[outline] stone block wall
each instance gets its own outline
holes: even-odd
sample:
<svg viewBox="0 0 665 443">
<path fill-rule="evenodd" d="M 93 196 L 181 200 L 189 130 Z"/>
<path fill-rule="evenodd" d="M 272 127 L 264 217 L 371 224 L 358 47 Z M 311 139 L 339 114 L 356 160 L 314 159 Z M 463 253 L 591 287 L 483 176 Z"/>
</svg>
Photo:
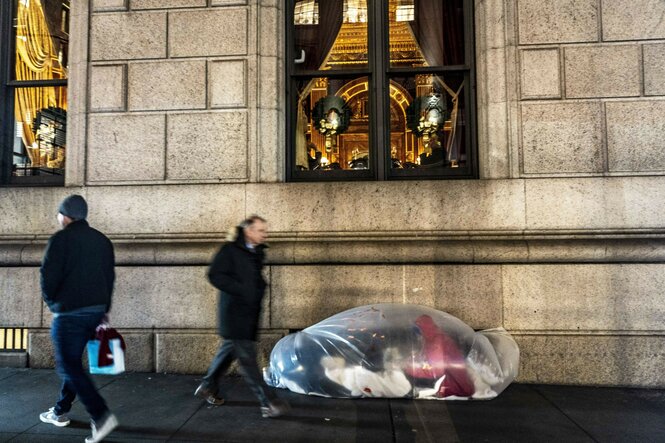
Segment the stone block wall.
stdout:
<svg viewBox="0 0 665 443">
<path fill-rule="evenodd" d="M 275 39 L 278 17 L 277 4 L 237 1 L 177 0 L 165 1 L 143 0 L 96 0 L 91 2 L 87 88 L 82 92 L 89 97 L 87 117 L 87 149 L 80 154 L 85 157 L 86 178 L 76 184 L 137 184 L 274 181 L 283 177 L 281 145 L 269 136 L 282 119 L 283 111 L 278 103 L 281 86 L 259 80 L 277 78 L 279 38 Z M 257 159 L 266 156 L 276 160 L 258 165 Z"/>
<path fill-rule="evenodd" d="M 283 2 L 275 0 L 94 0 L 73 3 L 66 188 L 0 188 L 0 325 L 30 328 L 29 361 L 32 367 L 49 367 L 54 363 L 48 335 L 51 316 L 39 298 L 38 268 L 47 237 L 57 228 L 53 214 L 61 198 L 80 192 L 90 202 L 90 224 L 111 236 L 116 248 L 118 279 L 112 321 L 129 339 L 129 370 L 203 373 L 216 348 L 216 292 L 206 281 L 205 270 L 228 227 L 254 212 L 269 219 L 272 236 L 266 279 L 270 282 L 260 326 L 261 359 L 265 363 L 270 347 L 287 332 L 304 328 L 344 309 L 371 303 L 419 303 L 449 312 L 477 329 L 504 326 L 517 339 L 522 353 L 520 382 L 647 386 L 664 386 L 665 344 L 663 281 L 665 262 L 664 144 L 665 80 L 665 29 L 658 18 L 665 7 L 657 0 L 475 0 L 477 104 L 480 180 L 305 183 L 284 183 L 285 126 Z"/>
<path fill-rule="evenodd" d="M 533 0 L 517 0 L 514 5 L 517 16 L 517 50 L 519 54 L 519 106 L 520 174 L 525 177 L 542 176 L 579 176 L 661 174 L 665 171 L 663 160 L 663 141 L 665 137 L 665 89 L 661 86 L 664 73 L 665 27 L 659 19 L 665 12 L 664 2 L 649 0 L 630 1 L 626 0 L 556 0 L 548 2 Z"/>
<path fill-rule="evenodd" d="M 520 381 L 546 383 L 664 386 L 665 378 L 659 369 L 665 360 L 662 335 L 651 332 L 660 330 L 665 307 L 663 264 L 602 264 L 396 265 L 271 265 L 268 270 L 270 286 L 265 300 L 259 343 L 261 365 L 266 365 L 273 345 L 290 330 L 302 329 L 346 309 L 372 303 L 405 303 L 426 305 L 451 313 L 476 329 L 503 326 L 511 332 L 519 344 L 522 355 Z M 220 342 L 215 333 L 216 295 L 204 277 L 205 267 L 157 267 L 120 267 L 114 305 L 111 315 L 112 323 L 123 332 L 128 346 L 127 363 L 129 370 L 200 374 L 204 372 Z M 5 311 L 0 320 L 30 327 L 30 367 L 52 367 L 54 362 L 48 331 L 51 319 L 45 306 L 41 304 L 27 312 Z M 39 272 L 34 266 L 14 273 L 4 280 L 16 287 L 30 288 Z M 9 297 L 10 301 L 22 300 L 18 297 Z"/>
</svg>

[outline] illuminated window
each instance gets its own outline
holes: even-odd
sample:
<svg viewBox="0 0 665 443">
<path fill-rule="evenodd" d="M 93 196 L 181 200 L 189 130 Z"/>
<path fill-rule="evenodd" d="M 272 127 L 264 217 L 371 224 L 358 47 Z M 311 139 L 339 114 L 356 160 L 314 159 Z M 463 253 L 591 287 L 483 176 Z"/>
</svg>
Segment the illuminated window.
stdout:
<svg viewBox="0 0 665 443">
<path fill-rule="evenodd" d="M 294 25 L 317 25 L 319 22 L 318 13 L 319 15 L 318 4 L 318 0 L 302 0 L 296 2 L 294 9 Z"/>
<path fill-rule="evenodd" d="M 23 352 L 27 350 L 28 336 L 28 329 L 24 328 L 12 328 L 0 327 L 0 352 L 12 351 Z"/>
<path fill-rule="evenodd" d="M 343 23 L 363 23 L 367 22 L 367 15 L 368 13 L 366 0 L 344 0 L 343 11 Z"/>
<path fill-rule="evenodd" d="M 67 94 L 70 0 L 15 0 L 0 2 L 0 63 L 12 69 L 2 69 L 0 76 L 1 89 L 0 96 L 2 126 L 15 129 L 2 132 L 8 135 L 0 140 L 0 152 L 2 156 L 2 169 L 0 173 L 0 183 L 21 184 L 64 184 L 64 174 L 66 158 L 67 104 Z"/>
<path fill-rule="evenodd" d="M 294 20 L 286 22 L 297 25 L 316 4 L 316 23 L 309 26 L 293 26 L 288 33 L 287 60 L 289 110 L 287 118 L 288 134 L 288 176 L 290 180 L 322 180 L 424 178 L 472 178 L 477 176 L 475 144 L 473 2 L 468 0 L 320 0 L 316 2 L 290 2 L 286 13 L 294 12 Z"/>
<path fill-rule="evenodd" d="M 396 8 L 396 22 L 405 21 L 414 21 L 414 0 L 398 0 Z"/>
</svg>

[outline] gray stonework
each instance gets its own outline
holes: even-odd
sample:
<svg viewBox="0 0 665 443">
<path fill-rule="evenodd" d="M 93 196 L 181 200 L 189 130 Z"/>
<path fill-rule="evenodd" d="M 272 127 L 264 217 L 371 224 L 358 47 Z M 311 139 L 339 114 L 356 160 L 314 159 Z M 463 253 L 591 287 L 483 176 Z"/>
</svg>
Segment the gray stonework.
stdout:
<svg viewBox="0 0 665 443">
<path fill-rule="evenodd" d="M 79 193 L 89 199 L 91 225 L 112 236 L 119 261 L 116 299 L 111 318 L 128 340 L 128 367 L 132 370 L 203 373 L 216 349 L 216 291 L 206 281 L 205 270 L 229 227 L 255 211 L 269 219 L 272 235 L 266 276 L 270 283 L 261 321 L 261 354 L 266 357 L 272 344 L 289 330 L 303 328 L 341 310 L 371 302 L 420 303 L 450 312 L 476 328 L 507 327 L 522 349 L 521 382 L 665 386 L 661 371 L 665 346 L 659 321 L 665 305 L 660 289 L 665 259 L 665 182 L 662 153 L 662 43 L 647 41 L 664 38 L 659 0 L 585 0 L 475 0 L 476 64 L 479 180 L 370 182 L 285 183 L 286 115 L 283 2 L 273 0 L 97 0 L 72 4 L 66 188 L 0 188 L 0 324 L 30 328 L 29 363 L 34 368 L 54 365 L 48 332 L 52 317 L 39 299 L 38 268 L 47 238 L 56 228 L 55 207 L 66 194 Z"/>
<path fill-rule="evenodd" d="M 535 173 L 540 174 L 570 172 L 574 173 L 599 172 L 603 171 L 602 142 L 602 119 L 600 102 L 558 102 L 542 104 L 522 104 L 522 116 L 523 169 L 525 173 Z"/>
<path fill-rule="evenodd" d="M 135 180 L 140 181 L 159 180 L 164 178 L 165 165 L 164 160 L 165 126 L 165 115 L 109 114 L 96 114 L 89 117 L 88 165 L 89 181 L 126 181 Z"/>
<path fill-rule="evenodd" d="M 215 60 L 208 63 L 209 104 L 210 108 L 219 108 L 242 107 L 246 106 L 247 102 L 246 82 L 247 74 L 247 64 L 245 60 Z"/>
<path fill-rule="evenodd" d="M 653 387 L 665 387 L 665 377 L 660 369 L 665 362 L 665 336 L 657 334 L 652 335 L 592 334 L 582 332 L 570 335 L 557 333 L 527 335 L 515 334 L 514 336 L 520 348 L 520 369 L 517 381 L 522 382 L 552 384 L 594 385 Z"/>
<path fill-rule="evenodd" d="M 126 344 L 125 357 L 125 367 L 128 372 L 151 372 L 155 371 L 154 351 L 154 338 L 152 332 L 145 332 L 137 333 L 123 330 L 119 330 Z M 49 330 L 41 330 L 37 329 L 29 332 L 28 355 L 28 359 L 29 367 L 36 368 L 55 368 L 55 354 Z M 84 351 L 83 358 L 84 366 L 88 366 L 87 351 Z"/>
<path fill-rule="evenodd" d="M 221 8 L 216 10 L 194 11 L 181 11 L 169 13 L 169 57 L 218 56 L 234 56 L 247 54 L 247 32 L 248 12 L 246 8 Z"/>
<path fill-rule="evenodd" d="M 247 0 L 211 0 L 211 6 L 226 6 L 243 5 L 247 4 Z"/>
<path fill-rule="evenodd" d="M 643 45 L 644 81 L 644 91 L 646 96 L 652 96 L 665 95 L 665 44 L 651 44 Z"/>
<path fill-rule="evenodd" d="M 39 280 L 39 273 L 38 268 L 29 268 L 0 268 L 0 327 L 19 327 L 36 326 L 41 323 L 41 304 Z"/>
<path fill-rule="evenodd" d="M 553 0 L 544 2 L 540 0 L 518 0 L 519 31 L 519 44 L 526 44 L 585 42 L 598 41 L 598 0 Z"/>
<path fill-rule="evenodd" d="M 168 118 L 167 131 L 168 147 L 167 154 L 166 175 L 168 179 L 187 180 L 208 180 L 247 179 L 248 175 L 247 144 L 247 112 L 230 112 L 169 114 Z M 218 135 L 221 128 L 230 135 L 223 138 Z"/>
<path fill-rule="evenodd" d="M 27 352 L 0 352 L 0 368 L 24 368 L 28 367 L 28 357 Z"/>
<path fill-rule="evenodd" d="M 244 206 L 245 190 L 242 185 L 228 185 L 223 187 L 223 192 L 213 185 L 190 185 L 177 188 L 164 185 L 142 187 L 126 186 L 90 187 L 86 197 L 90 207 L 89 218 L 93 224 L 106 233 L 119 235 L 130 234 L 129 238 L 140 236 L 151 238 L 162 236 L 175 236 L 190 241 L 202 233 L 219 233 L 214 237 L 223 239 L 227 230 L 245 216 Z M 117 214 L 118 207 L 127 216 L 120 218 Z"/>
<path fill-rule="evenodd" d="M 28 337 L 28 363 L 30 368 L 55 368 L 55 360 L 54 351 L 49 330 L 30 330 Z"/>
<path fill-rule="evenodd" d="M 441 182 L 431 181 L 411 182 L 413 186 L 406 186 L 401 182 L 382 182 L 300 183 L 268 185 L 250 184 L 246 186 L 246 210 L 247 214 L 262 213 L 271 223 L 272 230 L 280 232 L 375 232 L 406 231 L 507 230 L 524 228 L 523 184 L 516 180 L 449 181 L 442 187 Z M 460 195 L 470 193 L 474 197 L 460 199 Z M 304 196 L 316 196 L 316 198 L 304 198 Z"/>
<path fill-rule="evenodd" d="M 127 9 L 127 4 L 128 0 L 92 0 L 92 9 L 94 12 L 109 11 L 123 11 Z"/>
<path fill-rule="evenodd" d="M 665 278 L 662 274 L 662 265 L 658 264 L 594 264 L 574 265 L 554 264 L 550 265 L 503 265 L 502 270 L 504 326 L 509 330 L 562 331 L 593 330 L 614 331 L 641 331 L 660 330 L 665 314 L 665 295 L 661 290 Z"/>
<path fill-rule="evenodd" d="M 205 374 L 215 354 L 222 342 L 220 337 L 212 333 L 156 333 L 156 344 L 157 372 L 193 374 Z M 275 331 L 266 333 L 259 333 L 257 340 L 257 361 L 260 368 L 268 365 L 271 349 L 285 335 L 285 331 Z M 228 373 L 234 375 L 239 375 L 239 365 L 235 361 L 231 366 Z"/>
<path fill-rule="evenodd" d="M 205 7 L 207 4 L 207 0 L 129 0 L 132 10 L 153 9 L 176 8 L 184 8 Z"/>
<path fill-rule="evenodd" d="M 566 85 L 566 97 L 571 98 L 626 97 L 639 96 L 641 91 L 639 45 L 624 45 L 571 47 L 564 50 L 564 57 Z"/>
<path fill-rule="evenodd" d="M 130 111 L 165 110 L 194 109 L 206 109 L 206 64 L 204 60 L 180 60 L 178 61 L 169 61 L 130 63 L 128 69 L 128 107 Z"/>
<path fill-rule="evenodd" d="M 90 112 L 109 111 L 124 111 L 126 107 L 126 86 L 127 82 L 126 65 L 103 65 L 91 66 L 90 73 Z"/>
<path fill-rule="evenodd" d="M 665 3 L 659 0 L 602 0 L 602 18 L 603 40 L 608 41 L 639 40 L 665 38 L 665 23 L 661 19 L 665 13 Z"/>
<path fill-rule="evenodd" d="M 540 230 L 544 232 L 560 230 L 564 231 L 574 230 L 580 232 L 611 232 L 613 228 L 631 225 L 635 231 L 636 238 L 644 237 L 659 236 L 665 212 L 665 202 L 658 196 L 662 195 L 661 184 L 665 182 L 661 177 L 633 177 L 604 180 L 600 181 L 594 178 L 533 180 L 526 180 L 526 218 L 529 229 Z"/>
<path fill-rule="evenodd" d="M 648 101 L 611 102 L 606 104 L 609 171 L 631 172 L 665 171 L 665 150 L 663 149 L 665 137 L 665 100 Z"/>
<path fill-rule="evenodd" d="M 558 48 L 546 48 L 544 49 L 526 49 L 521 51 L 521 95 L 522 99 L 554 98 L 561 98 L 560 57 Z"/>
<path fill-rule="evenodd" d="M 100 60 L 145 59 L 161 58 L 166 56 L 166 30 L 167 14 L 162 12 L 138 12 L 136 13 L 115 13 L 93 14 L 91 22 L 90 57 L 92 61 Z"/>
</svg>

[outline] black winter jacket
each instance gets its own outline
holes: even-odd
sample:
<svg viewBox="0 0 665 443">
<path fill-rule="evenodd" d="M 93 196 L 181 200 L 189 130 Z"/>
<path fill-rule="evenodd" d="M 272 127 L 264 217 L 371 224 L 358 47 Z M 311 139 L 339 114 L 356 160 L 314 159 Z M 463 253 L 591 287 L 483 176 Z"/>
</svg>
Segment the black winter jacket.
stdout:
<svg viewBox="0 0 665 443">
<path fill-rule="evenodd" d="M 208 277 L 213 286 L 220 290 L 218 305 L 218 327 L 219 335 L 228 339 L 256 340 L 256 336 L 261 308 L 261 303 L 265 292 L 266 284 L 261 273 L 265 256 L 265 245 L 258 245 L 253 252 L 246 247 L 244 237 L 241 231 L 236 241 L 223 245 L 215 257 L 208 271 Z"/>
<path fill-rule="evenodd" d="M 89 306 L 106 305 L 107 313 L 110 308 L 115 275 L 114 267 L 115 263 L 112 243 L 104 234 L 90 227 L 85 220 L 78 220 L 71 223 L 49 239 L 41 267 L 41 280 L 42 296 L 51 311 L 55 313 L 62 313 Z"/>
</svg>

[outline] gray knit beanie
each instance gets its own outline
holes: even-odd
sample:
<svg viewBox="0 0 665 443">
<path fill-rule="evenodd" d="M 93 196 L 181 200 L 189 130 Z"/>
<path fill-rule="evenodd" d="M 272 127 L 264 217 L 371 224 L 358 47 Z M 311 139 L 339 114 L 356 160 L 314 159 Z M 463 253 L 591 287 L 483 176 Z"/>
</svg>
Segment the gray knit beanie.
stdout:
<svg viewBox="0 0 665 443">
<path fill-rule="evenodd" d="M 82 220 L 86 219 L 88 211 L 88 207 L 86 201 L 82 196 L 78 195 L 70 195 L 63 200 L 59 205 L 58 212 L 72 219 L 77 220 Z"/>
</svg>

